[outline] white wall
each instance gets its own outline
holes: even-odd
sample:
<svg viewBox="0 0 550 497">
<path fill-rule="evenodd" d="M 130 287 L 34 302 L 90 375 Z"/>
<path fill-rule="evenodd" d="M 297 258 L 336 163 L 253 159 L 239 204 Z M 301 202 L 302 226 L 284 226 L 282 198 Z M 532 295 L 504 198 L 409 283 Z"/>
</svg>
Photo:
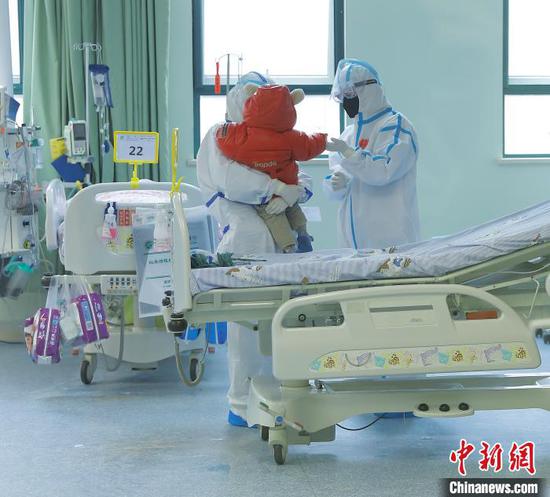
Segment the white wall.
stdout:
<svg viewBox="0 0 550 497">
<path fill-rule="evenodd" d="M 497 163 L 502 154 L 502 35 L 503 23 L 502 0 L 353 0 L 346 0 L 346 56 L 366 59 L 379 70 L 392 104 L 408 116 L 417 128 L 421 150 L 418 171 L 418 185 L 423 233 L 424 237 L 452 232 L 550 198 L 550 163 L 504 165 Z M 184 137 L 180 157 L 192 158 L 193 125 L 192 100 L 191 1 L 172 0 L 171 110 L 170 123 L 183 129 Z M 320 182 L 327 170 L 320 166 L 306 166 L 306 171 L 315 177 L 317 193 L 311 203 L 321 207 L 324 223 L 311 226 L 319 248 L 334 246 L 334 238 L 336 205 L 325 200 L 320 189 Z M 186 178 L 194 178 L 193 170 L 186 169 Z"/>
<path fill-rule="evenodd" d="M 550 163 L 543 165 L 503 165 L 496 162 L 502 154 L 503 106 L 502 100 L 503 0 L 398 0 L 390 2 L 382 0 L 346 0 L 346 55 L 368 59 L 380 72 L 392 104 L 407 115 L 417 127 L 421 149 L 418 180 L 420 205 L 424 236 L 451 232 L 550 198 Z"/>
</svg>

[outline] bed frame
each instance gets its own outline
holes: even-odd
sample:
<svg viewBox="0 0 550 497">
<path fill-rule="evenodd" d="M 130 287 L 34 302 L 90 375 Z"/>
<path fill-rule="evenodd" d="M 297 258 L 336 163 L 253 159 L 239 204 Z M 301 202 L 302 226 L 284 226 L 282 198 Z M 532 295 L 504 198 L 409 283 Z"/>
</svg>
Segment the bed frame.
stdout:
<svg viewBox="0 0 550 497">
<path fill-rule="evenodd" d="M 109 296 L 119 301 L 119 309 L 124 309 L 124 299 L 131 297 L 133 301 L 133 323 L 125 326 L 109 325 L 110 338 L 98 344 L 89 344 L 85 346 L 80 368 L 80 379 L 85 384 L 91 384 L 98 365 L 98 356 L 104 355 L 106 368 L 110 370 L 108 363 L 124 364 L 135 370 L 152 370 L 157 368 L 160 361 L 184 353 L 187 357 L 188 376 L 191 384 L 198 384 L 202 378 L 207 341 L 204 332 L 200 333 L 196 340 L 177 341 L 174 336 L 166 333 L 161 319 L 153 317 L 140 318 L 137 305 L 136 260 L 133 252 L 115 253 L 105 247 L 99 236 L 105 213 L 105 202 L 96 201 L 96 195 L 122 191 L 132 191 L 132 185 L 128 182 L 95 184 L 81 190 L 69 200 L 65 200 L 63 186 L 59 183 L 62 195 L 47 204 L 47 217 L 51 220 L 53 233 L 52 238 L 56 240 L 58 225 L 64 220 L 65 226 L 64 266 L 66 272 L 73 273 L 62 276 L 66 283 L 85 281 L 104 296 Z M 199 189 L 193 185 L 181 184 L 186 193 L 178 196 L 181 208 L 202 205 L 202 197 Z M 171 183 L 142 180 L 139 184 L 139 190 L 170 191 Z M 53 216 L 56 211 L 66 211 L 65 216 Z M 50 278 L 43 278 L 43 284 L 48 287 Z"/>
<path fill-rule="evenodd" d="M 521 370 L 539 368 L 541 361 L 535 337 L 535 330 L 550 328 L 550 297 L 544 286 L 550 272 L 550 243 L 540 244 L 438 277 L 356 281 L 243 289 L 217 289 L 195 295 L 191 294 L 188 234 L 181 203 L 174 199 L 174 297 L 165 310 L 165 319 L 169 331 L 190 324 L 197 326 L 207 321 L 227 320 L 245 325 L 259 332 L 261 353 L 273 356 L 273 376 L 252 378 L 247 414 L 248 423 L 261 425 L 262 438 L 272 446 L 275 462 L 284 464 L 289 445 L 334 440 L 336 423 L 357 414 L 387 412 L 411 412 L 420 417 L 450 417 L 471 415 L 477 410 L 540 408 L 550 410 L 550 374 L 517 373 Z"/>
</svg>

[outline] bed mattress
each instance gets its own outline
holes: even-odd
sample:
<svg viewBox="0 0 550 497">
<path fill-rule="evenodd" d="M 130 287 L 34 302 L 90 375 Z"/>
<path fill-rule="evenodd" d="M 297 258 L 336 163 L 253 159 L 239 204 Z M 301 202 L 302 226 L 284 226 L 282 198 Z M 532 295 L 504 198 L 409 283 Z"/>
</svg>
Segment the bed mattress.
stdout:
<svg viewBox="0 0 550 497">
<path fill-rule="evenodd" d="M 493 259 L 550 240 L 550 202 L 546 202 L 505 217 L 468 229 L 456 234 L 401 246 L 382 249 L 364 250 L 341 249 L 333 250 L 322 250 L 304 254 L 251 254 L 257 261 L 244 266 L 196 269 L 192 271 L 191 290 L 195 294 L 217 288 L 245 288 L 284 285 L 295 285 L 371 279 L 426 277 L 442 276 L 448 273 Z"/>
</svg>

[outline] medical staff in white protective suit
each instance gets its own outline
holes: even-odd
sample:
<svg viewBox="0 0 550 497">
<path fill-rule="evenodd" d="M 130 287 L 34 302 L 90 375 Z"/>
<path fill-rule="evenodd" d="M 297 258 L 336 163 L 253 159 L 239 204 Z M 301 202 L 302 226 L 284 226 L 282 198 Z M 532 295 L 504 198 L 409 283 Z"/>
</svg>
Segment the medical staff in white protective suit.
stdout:
<svg viewBox="0 0 550 497">
<path fill-rule="evenodd" d="M 413 126 L 405 116 L 394 110 L 386 98 L 378 73 L 370 64 L 354 59 L 344 59 L 339 62 L 332 90 L 332 97 L 342 104 L 348 116 L 355 120 L 343 132 L 340 139 L 331 139 L 326 148 L 331 151 L 328 163 L 332 173 L 324 179 L 323 188 L 330 198 L 341 201 L 338 228 L 340 246 L 358 249 L 365 248 L 384 248 L 419 240 L 419 221 L 416 186 L 416 165 L 418 154 L 418 140 Z"/>
<path fill-rule="evenodd" d="M 299 185 L 287 185 L 267 175 L 230 160 L 223 156 L 216 144 L 216 130 L 224 123 L 218 123 L 210 129 L 202 141 L 197 158 L 197 178 L 207 206 L 218 222 L 222 231 L 222 239 L 217 249 L 219 253 L 230 252 L 241 255 L 276 252 L 276 246 L 265 224 L 259 217 L 253 205 L 268 203 L 268 209 L 272 207 L 272 213 L 278 213 L 299 201 L 305 203 L 311 196 L 311 178 L 301 172 Z M 271 361 L 259 352 L 258 332 L 231 322 L 228 332 L 228 361 L 230 385 L 228 396 L 230 408 L 228 421 L 233 425 L 246 426 L 246 410 L 250 379 L 257 374 L 271 374 Z M 244 75 L 228 94 L 226 119 L 233 122 L 241 122 L 243 118 L 242 114 L 245 102 L 248 97 L 244 90 L 245 84 L 252 83 L 261 86 L 275 83 L 259 73 L 252 72 Z M 277 196 L 274 202 L 270 201 L 273 195 Z"/>
</svg>

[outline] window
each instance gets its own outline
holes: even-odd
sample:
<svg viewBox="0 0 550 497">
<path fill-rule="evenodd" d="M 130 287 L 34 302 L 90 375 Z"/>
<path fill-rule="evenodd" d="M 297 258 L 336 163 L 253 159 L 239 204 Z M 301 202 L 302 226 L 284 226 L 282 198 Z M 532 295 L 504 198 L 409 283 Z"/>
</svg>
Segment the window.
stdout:
<svg viewBox="0 0 550 497">
<path fill-rule="evenodd" d="M 11 51 L 12 64 L 13 84 L 13 91 L 15 95 L 22 95 L 23 91 L 22 85 L 23 81 L 22 75 L 23 73 L 23 10 L 24 0 L 9 0 L 9 19 L 10 29 Z M 21 99 L 16 97 L 19 101 Z"/>
<path fill-rule="evenodd" d="M 298 120 L 297 129 L 310 132 L 324 131 L 334 136 L 339 136 L 343 122 L 338 104 L 329 98 L 333 76 L 337 62 L 343 57 L 343 0 L 280 0 L 273 2 L 262 0 L 234 0 L 230 2 L 219 0 L 194 0 L 194 70 L 195 106 L 195 145 L 196 151 L 203 136 L 212 125 L 224 120 L 228 52 L 230 65 L 230 85 L 235 84 L 239 75 L 255 70 L 268 75 L 278 83 L 285 84 L 291 89 L 299 87 L 305 90 L 307 97 L 297 108 Z M 214 91 L 214 79 L 217 61 L 219 61 L 222 86 L 221 95 L 216 95 Z"/>
<path fill-rule="evenodd" d="M 550 32 L 547 27 L 550 16 L 550 2 L 546 0 L 505 0 L 504 9 L 504 155 L 509 157 L 520 156 L 531 156 L 535 157 L 550 156 Z"/>
</svg>

